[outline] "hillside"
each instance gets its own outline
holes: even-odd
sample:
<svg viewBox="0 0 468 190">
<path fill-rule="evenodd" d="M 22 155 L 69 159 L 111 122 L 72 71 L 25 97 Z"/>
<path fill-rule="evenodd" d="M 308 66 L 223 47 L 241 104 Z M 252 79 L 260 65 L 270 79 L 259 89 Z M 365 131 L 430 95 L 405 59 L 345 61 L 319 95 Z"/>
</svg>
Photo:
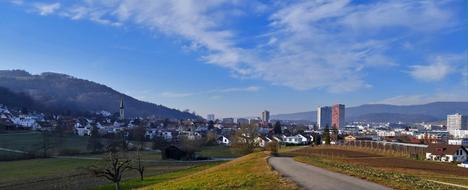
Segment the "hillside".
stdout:
<svg viewBox="0 0 468 190">
<path fill-rule="evenodd" d="M 267 162 L 268 153 L 264 152 L 256 152 L 234 160 L 194 174 L 173 180 L 142 188 L 146 190 L 161 189 L 240 189 L 263 189 L 267 190 L 269 189 L 273 190 L 292 189 L 299 189 L 296 184 L 281 177 L 276 172 L 272 171 Z"/>
<path fill-rule="evenodd" d="M 43 73 L 39 75 L 33 75 L 25 71 L 17 70 L 9 71 L 3 69 L 0 73 L 0 86 L 9 90 L 17 94 L 27 95 L 42 108 L 49 111 L 66 113 L 73 112 L 91 112 L 105 110 L 113 113 L 118 112 L 120 98 L 124 98 L 126 110 L 126 115 L 130 117 L 143 116 L 154 116 L 162 118 L 175 118 L 179 119 L 186 118 L 198 118 L 198 116 L 177 110 L 168 108 L 164 106 L 141 101 L 116 91 L 111 88 L 104 85 L 62 74 L 56 73 Z M 3 103 L 4 99 L 0 99 L 0 104 Z M 25 107 L 27 103 L 23 102 Z"/>
<path fill-rule="evenodd" d="M 42 107 L 35 102 L 31 97 L 26 94 L 22 93 L 17 93 L 13 92 L 6 88 L 0 87 L 0 104 L 4 105 L 10 108 L 22 109 L 26 108 L 24 109 L 38 110 L 38 111 L 42 110 Z"/>
<path fill-rule="evenodd" d="M 433 121 L 446 119 L 447 114 L 457 113 L 468 114 L 468 102 L 436 102 L 432 103 L 419 105 L 408 105 L 400 106 L 396 105 L 374 104 L 369 104 L 353 107 L 346 108 L 346 121 L 373 121 L 377 122 L 382 121 L 386 121 L 390 122 L 395 121 L 412 122 Z M 286 114 L 273 115 L 271 119 L 292 120 L 307 120 L 316 121 L 316 111 L 308 111 L 310 112 L 305 112 Z"/>
</svg>

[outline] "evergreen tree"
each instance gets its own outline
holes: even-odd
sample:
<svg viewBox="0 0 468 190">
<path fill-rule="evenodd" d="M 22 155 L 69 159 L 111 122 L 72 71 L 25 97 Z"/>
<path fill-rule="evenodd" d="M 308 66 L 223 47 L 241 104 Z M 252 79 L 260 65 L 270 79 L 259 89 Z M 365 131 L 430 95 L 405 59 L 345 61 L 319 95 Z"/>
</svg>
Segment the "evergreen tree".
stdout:
<svg viewBox="0 0 468 190">
<path fill-rule="evenodd" d="M 215 125 L 214 121 L 211 121 L 211 119 L 208 123 L 208 130 L 212 130 L 214 127 L 214 123 Z"/>
<path fill-rule="evenodd" d="M 325 144 L 329 145 L 331 140 L 330 137 L 330 130 L 328 126 L 329 125 L 326 125 L 324 131 L 323 130 L 323 135 L 322 135 L 325 142 Z"/>
<path fill-rule="evenodd" d="M 332 128 L 331 133 L 332 134 L 331 137 L 332 141 L 337 142 L 338 138 L 338 128 L 337 130 L 336 126 L 335 124 Z"/>
<path fill-rule="evenodd" d="M 139 147 L 137 148 L 142 149 L 144 147 L 144 143 L 146 139 L 145 138 L 146 129 L 142 126 L 139 126 L 135 128 L 134 129 L 132 132 L 132 137 L 134 141 L 136 141 Z"/>
<path fill-rule="evenodd" d="M 277 121 L 274 125 L 273 132 L 274 130 L 274 134 L 282 134 L 281 124 L 280 121 Z"/>
<path fill-rule="evenodd" d="M 91 132 L 91 134 L 88 140 L 88 142 L 87 149 L 93 152 L 97 152 L 102 150 L 103 146 L 99 137 L 99 131 L 97 127 L 95 126 L 93 126 Z"/>
</svg>

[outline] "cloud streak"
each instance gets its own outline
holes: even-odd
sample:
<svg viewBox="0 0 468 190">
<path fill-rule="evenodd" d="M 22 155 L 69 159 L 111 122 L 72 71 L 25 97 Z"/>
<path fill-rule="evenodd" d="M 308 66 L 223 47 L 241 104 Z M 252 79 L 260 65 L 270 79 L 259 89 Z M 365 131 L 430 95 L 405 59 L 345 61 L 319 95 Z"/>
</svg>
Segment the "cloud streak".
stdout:
<svg viewBox="0 0 468 190">
<path fill-rule="evenodd" d="M 218 0 L 199 1 L 191 0 L 158 1 L 148 0 L 110 0 L 106 1 L 88 0 L 83 2 L 70 4 L 62 7 L 57 3 L 38 8 L 41 15 L 57 14 L 75 20 L 87 19 L 102 24 L 117 26 L 132 24 L 145 27 L 153 32 L 176 38 L 184 43 L 183 48 L 201 52 L 201 61 L 228 69 L 236 77 L 261 79 L 275 85 L 286 86 L 297 90 L 320 89 L 335 93 L 354 91 L 365 88 L 371 88 L 372 84 L 363 77 L 366 70 L 392 67 L 398 65 L 389 52 L 401 39 L 411 44 L 411 39 L 405 39 L 407 35 L 429 35 L 458 26 L 457 19 L 450 9 L 445 9 L 452 1 L 414 1 L 410 0 L 392 1 L 380 1 L 363 4 L 354 3 L 348 0 L 275 2 L 268 7 L 258 1 Z M 238 31 L 226 22 L 250 14 L 266 14 L 267 29 L 259 34 L 259 38 L 251 41 L 252 46 L 247 47 L 239 43 Z M 430 75 L 429 80 L 442 80 L 451 70 L 442 63 L 430 65 L 418 65 L 411 68 L 411 75 L 417 79 Z M 188 96 L 183 94 L 165 94 L 171 96 Z M 247 4 L 254 8 L 246 10 Z"/>
<path fill-rule="evenodd" d="M 466 63 L 466 53 L 460 53 L 462 54 L 439 55 L 428 58 L 428 61 L 433 63 L 422 65 L 417 65 L 411 66 L 411 70 L 409 72 L 412 77 L 418 80 L 429 82 L 439 81 L 444 79 L 450 74 L 456 72 L 463 75 L 464 64 Z"/>
<path fill-rule="evenodd" d="M 59 9 L 60 9 L 61 5 L 60 3 L 54 3 L 50 4 L 36 4 L 35 7 L 39 14 L 43 16 L 49 15 L 54 13 L 55 12 Z M 24 3 L 21 1 L 11 1 L 15 4 L 20 5 Z"/>
<path fill-rule="evenodd" d="M 213 99 L 217 99 L 221 98 L 221 94 L 225 94 L 243 92 L 256 92 L 260 90 L 260 87 L 254 86 L 248 86 L 250 87 L 238 88 L 233 88 L 217 89 L 204 91 L 194 92 L 164 92 L 160 94 L 161 97 L 170 98 L 180 98 L 193 96 L 200 95 L 209 95 Z"/>
</svg>

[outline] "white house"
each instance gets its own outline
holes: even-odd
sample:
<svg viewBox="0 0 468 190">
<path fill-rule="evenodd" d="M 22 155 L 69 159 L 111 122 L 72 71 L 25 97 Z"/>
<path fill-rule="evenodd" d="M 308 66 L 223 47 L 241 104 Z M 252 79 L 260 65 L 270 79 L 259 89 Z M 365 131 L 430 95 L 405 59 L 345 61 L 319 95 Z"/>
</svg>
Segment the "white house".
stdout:
<svg viewBox="0 0 468 190">
<path fill-rule="evenodd" d="M 29 129 L 37 130 L 41 128 L 41 127 L 36 121 L 36 120 L 29 116 L 19 116 L 21 117 L 16 117 L 11 119 L 12 123 L 13 123 L 18 126 L 26 128 L 31 128 Z"/>
<path fill-rule="evenodd" d="M 296 145 L 303 144 L 308 144 L 308 139 L 302 135 L 300 134 L 298 134 L 294 136 L 288 136 L 283 139 L 285 143 L 290 144 L 298 144 Z"/>
<path fill-rule="evenodd" d="M 468 145 L 468 138 L 465 138 L 461 139 L 449 139 L 448 142 L 449 145 Z"/>
<path fill-rule="evenodd" d="M 217 143 L 219 144 L 226 145 L 226 146 L 230 144 L 230 140 L 224 136 L 219 136 L 217 139 Z"/>
<path fill-rule="evenodd" d="M 283 140 L 287 137 L 284 135 L 280 135 L 282 136 L 272 136 L 272 140 L 274 140 L 278 142 L 279 143 L 283 143 Z"/>
<path fill-rule="evenodd" d="M 76 134 L 80 136 L 91 136 L 91 129 L 87 127 L 77 127 L 79 128 L 75 128 Z"/>
<path fill-rule="evenodd" d="M 168 131 L 163 131 L 155 129 L 150 129 L 145 132 L 145 137 L 149 139 L 154 139 L 156 137 L 161 137 L 165 140 L 167 141 L 171 141 L 173 137 L 172 134 L 172 132 Z"/>
<path fill-rule="evenodd" d="M 268 143 L 272 141 L 270 138 L 266 137 L 262 137 L 258 136 L 260 137 L 255 138 L 255 142 L 259 145 L 257 146 L 264 147 L 268 144 Z"/>
<path fill-rule="evenodd" d="M 457 162 L 459 163 L 467 161 L 468 153 L 467 149 L 463 146 L 459 145 L 447 145 L 435 144 L 431 144 L 428 148 L 426 154 L 426 158 L 427 160 L 431 160 L 445 162 Z"/>
<path fill-rule="evenodd" d="M 461 167 L 468 168 L 468 161 L 466 162 L 464 162 L 457 165 L 457 166 Z"/>
</svg>

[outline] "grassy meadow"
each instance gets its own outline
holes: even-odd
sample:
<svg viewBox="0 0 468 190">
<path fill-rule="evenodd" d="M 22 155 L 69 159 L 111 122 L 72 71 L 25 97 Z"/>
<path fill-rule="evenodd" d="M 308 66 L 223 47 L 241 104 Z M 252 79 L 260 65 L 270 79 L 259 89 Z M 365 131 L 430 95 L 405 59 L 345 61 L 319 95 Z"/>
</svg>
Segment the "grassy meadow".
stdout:
<svg viewBox="0 0 468 190">
<path fill-rule="evenodd" d="M 37 159 L 1 162 L 0 163 L 0 189 L 37 189 L 41 190 L 52 189 L 86 189 L 100 187 L 110 183 L 102 178 L 97 178 L 89 174 L 86 168 L 93 164 L 100 164 L 100 160 L 65 158 L 49 158 L 47 159 Z M 143 162 L 146 168 L 145 175 L 148 180 L 143 184 L 151 183 L 153 178 L 156 182 L 160 179 L 168 179 L 168 177 L 154 178 L 151 177 L 157 176 L 181 170 L 193 168 L 203 169 L 217 164 L 217 162 L 204 163 L 202 162 Z M 131 180 L 140 177 L 136 171 L 130 171 L 124 176 L 124 180 Z M 139 184 L 135 182 L 133 184 Z"/>
<path fill-rule="evenodd" d="M 37 132 L 18 132 L 16 133 L 12 132 L 10 133 L 6 133 L 0 134 L 0 148 L 5 148 L 14 150 L 18 150 L 28 152 L 32 152 L 36 151 L 41 148 L 41 143 L 43 142 L 41 133 Z M 62 137 L 64 138 L 59 139 L 55 137 L 50 137 L 50 141 L 53 148 L 57 150 L 64 149 L 72 149 L 79 152 L 87 152 L 86 148 L 87 148 L 88 137 L 83 137 L 71 134 L 67 134 Z"/>
<path fill-rule="evenodd" d="M 208 146 L 202 147 L 200 152 L 197 152 L 197 155 L 205 157 L 218 158 L 232 158 L 241 156 L 237 154 L 232 152 L 229 147 L 221 145 L 217 145 L 219 146 Z"/>
<path fill-rule="evenodd" d="M 223 162 L 214 162 L 212 163 L 208 163 L 195 166 L 184 169 L 179 170 L 158 175 L 150 176 L 145 177 L 143 181 L 139 179 L 132 179 L 126 180 L 121 183 L 121 188 L 124 189 L 133 189 L 146 186 L 159 184 L 165 182 L 186 176 L 190 175 L 195 173 L 209 168 L 218 165 Z M 89 189 L 91 190 L 113 190 L 115 189 L 114 184 L 105 184 L 107 185 L 103 185 L 92 188 Z"/>
<path fill-rule="evenodd" d="M 144 190 L 163 189 L 167 190 L 176 189 L 191 189 L 195 190 L 200 189 L 217 189 L 221 190 L 228 189 L 273 189 L 277 190 L 288 189 L 299 189 L 294 183 L 282 178 L 275 172 L 271 169 L 266 160 L 269 154 L 265 152 L 257 152 L 217 166 L 180 178 L 165 182 L 159 183 L 143 188 Z"/>
</svg>

